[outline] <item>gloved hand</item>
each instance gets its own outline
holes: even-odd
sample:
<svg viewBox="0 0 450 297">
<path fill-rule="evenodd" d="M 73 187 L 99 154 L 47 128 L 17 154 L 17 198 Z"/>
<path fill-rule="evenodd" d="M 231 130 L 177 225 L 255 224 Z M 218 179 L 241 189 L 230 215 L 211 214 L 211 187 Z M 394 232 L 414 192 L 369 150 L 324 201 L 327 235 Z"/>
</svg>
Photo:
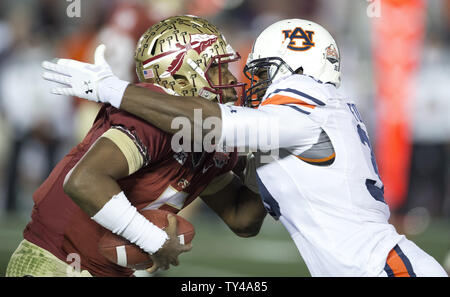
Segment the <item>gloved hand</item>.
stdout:
<svg viewBox="0 0 450 297">
<path fill-rule="evenodd" d="M 101 44 L 95 49 L 95 63 L 91 64 L 69 59 L 57 59 L 52 62 L 44 61 L 41 66 L 47 71 L 43 71 L 43 78 L 50 81 L 68 86 L 64 87 L 53 88 L 50 92 L 54 94 L 74 96 L 97 102 L 109 103 L 119 109 L 125 90 L 129 83 L 120 79 L 114 75 L 109 65 L 104 58 L 105 49 L 105 45 Z"/>
</svg>

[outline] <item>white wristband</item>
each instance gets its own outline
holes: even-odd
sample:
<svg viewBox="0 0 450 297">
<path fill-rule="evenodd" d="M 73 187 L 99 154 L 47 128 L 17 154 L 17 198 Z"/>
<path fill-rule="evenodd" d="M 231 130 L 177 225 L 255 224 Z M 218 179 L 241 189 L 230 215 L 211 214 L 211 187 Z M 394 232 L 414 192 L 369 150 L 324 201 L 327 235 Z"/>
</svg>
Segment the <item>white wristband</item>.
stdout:
<svg viewBox="0 0 450 297">
<path fill-rule="evenodd" d="M 129 84 L 129 82 L 121 80 L 115 76 L 111 76 L 101 80 L 98 84 L 98 97 L 101 102 L 108 103 L 117 108 L 120 107 L 125 90 Z"/>
<path fill-rule="evenodd" d="M 133 207 L 123 192 L 121 192 L 113 196 L 113 197 L 91 218 L 105 228 L 137 245 L 149 254 L 153 254 L 160 249 L 168 238 L 167 232 L 159 228 L 139 213 L 135 207 Z"/>
</svg>

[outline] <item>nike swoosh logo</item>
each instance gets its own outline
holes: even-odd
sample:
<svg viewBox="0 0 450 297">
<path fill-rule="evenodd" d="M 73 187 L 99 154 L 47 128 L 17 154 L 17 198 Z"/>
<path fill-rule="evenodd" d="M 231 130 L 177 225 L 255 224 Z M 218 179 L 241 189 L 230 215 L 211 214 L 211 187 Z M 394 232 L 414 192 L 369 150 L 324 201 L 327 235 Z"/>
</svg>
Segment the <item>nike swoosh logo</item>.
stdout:
<svg viewBox="0 0 450 297">
<path fill-rule="evenodd" d="M 211 165 L 207 167 L 203 167 L 202 172 L 203 173 L 207 172 L 209 169 L 210 168 L 214 165 L 213 164 L 209 164 Z"/>
</svg>

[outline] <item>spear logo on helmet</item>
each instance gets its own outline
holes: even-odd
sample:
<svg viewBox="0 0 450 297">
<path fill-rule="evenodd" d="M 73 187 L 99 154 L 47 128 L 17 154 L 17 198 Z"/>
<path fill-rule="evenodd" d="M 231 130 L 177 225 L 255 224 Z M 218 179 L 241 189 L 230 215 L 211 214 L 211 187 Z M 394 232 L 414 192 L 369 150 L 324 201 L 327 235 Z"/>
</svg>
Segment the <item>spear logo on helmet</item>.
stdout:
<svg viewBox="0 0 450 297">
<path fill-rule="evenodd" d="M 167 69 L 159 76 L 162 78 L 166 78 L 176 73 L 181 67 L 183 65 L 184 59 L 189 49 L 193 49 L 199 54 L 205 50 L 215 42 L 216 42 L 218 38 L 216 35 L 202 34 L 190 34 L 190 42 L 184 46 L 179 43 L 175 44 L 178 49 L 166 52 L 155 56 L 143 62 L 143 66 L 146 67 L 150 66 L 156 63 L 160 60 L 170 55 L 177 55 Z"/>
</svg>

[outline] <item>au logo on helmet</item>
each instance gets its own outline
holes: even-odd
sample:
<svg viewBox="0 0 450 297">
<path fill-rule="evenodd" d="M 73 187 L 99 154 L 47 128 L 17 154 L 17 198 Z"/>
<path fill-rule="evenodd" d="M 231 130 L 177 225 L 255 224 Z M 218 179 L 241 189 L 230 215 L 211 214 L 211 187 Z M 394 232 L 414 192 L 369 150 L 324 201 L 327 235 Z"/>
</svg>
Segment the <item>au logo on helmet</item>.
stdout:
<svg viewBox="0 0 450 297">
<path fill-rule="evenodd" d="M 308 50 L 316 44 L 313 41 L 313 39 L 314 31 L 303 30 L 301 27 L 297 27 L 293 30 L 281 30 L 284 35 L 285 39 L 289 37 L 291 41 L 287 47 L 288 49 L 296 51 L 304 51 Z M 300 40 L 304 40 L 302 42 L 300 45 Z"/>
</svg>

